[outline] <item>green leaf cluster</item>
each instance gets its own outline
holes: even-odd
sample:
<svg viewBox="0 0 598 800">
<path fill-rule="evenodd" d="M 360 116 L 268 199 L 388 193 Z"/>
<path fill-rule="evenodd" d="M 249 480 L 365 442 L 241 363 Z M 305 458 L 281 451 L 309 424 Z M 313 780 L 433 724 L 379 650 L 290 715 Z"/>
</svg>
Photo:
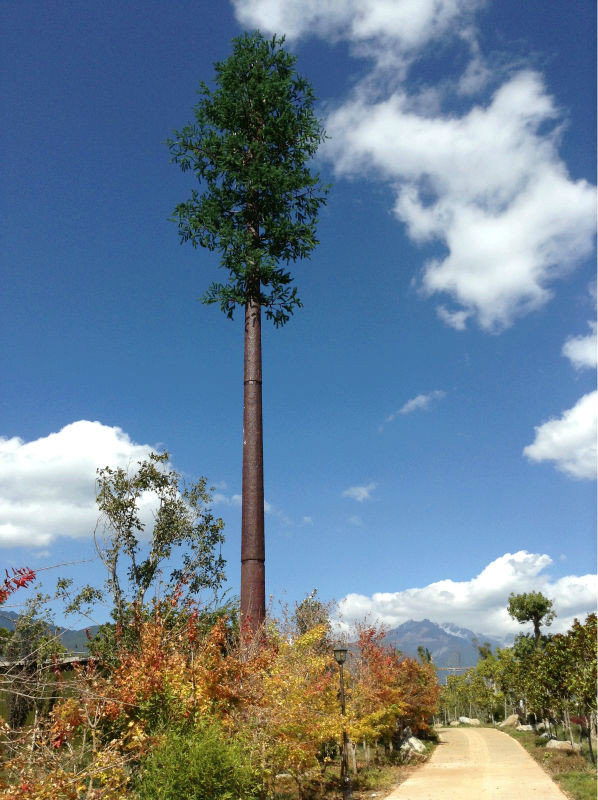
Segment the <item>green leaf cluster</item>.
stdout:
<svg viewBox="0 0 598 800">
<path fill-rule="evenodd" d="M 69 595 L 70 581 L 59 581 L 58 592 L 67 603 L 66 613 L 84 613 L 108 595 L 113 603 L 112 615 L 117 623 L 125 624 L 134 609 L 142 611 L 148 590 L 160 582 L 163 593 L 168 596 L 184 584 L 187 594 L 197 595 L 204 590 L 218 591 L 225 577 L 225 562 L 219 551 L 224 539 L 222 519 L 213 517 L 210 507 L 211 497 L 204 476 L 194 484 L 185 487 L 179 473 L 168 468 L 168 453 L 151 453 L 148 459 L 138 462 L 135 471 L 108 467 L 97 470 L 97 503 L 101 516 L 95 537 L 98 553 L 107 570 L 105 589 L 85 585 L 72 600 Z M 149 502 L 155 506 L 152 532 L 147 534 L 141 512 L 142 505 Z"/>
<path fill-rule="evenodd" d="M 519 594 L 511 593 L 509 597 L 508 613 L 512 618 L 517 620 L 521 624 L 532 622 L 534 629 L 534 636 L 537 643 L 540 639 L 541 634 L 540 625 L 550 626 L 556 615 L 553 609 L 553 603 L 540 592 L 531 592 Z"/>
<path fill-rule="evenodd" d="M 258 31 L 233 39 L 233 52 L 226 60 L 215 64 L 215 90 L 200 82 L 199 101 L 194 108 L 194 119 L 167 141 L 172 160 L 184 171 L 192 171 L 206 191 L 193 190 L 188 200 L 176 206 L 173 217 L 178 224 L 180 239 L 220 253 L 221 264 L 229 273 L 228 283 L 212 283 L 202 300 L 207 303 L 218 303 L 230 319 L 237 305 L 258 302 L 276 326 L 284 325 L 300 302 L 287 264 L 309 256 L 316 244 L 317 212 L 325 200 L 327 189 L 308 165 L 326 135 L 314 112 L 315 97 L 310 83 L 295 71 L 296 58 L 283 48 L 284 37 L 267 39 Z"/>
<path fill-rule="evenodd" d="M 136 788 L 135 797 L 139 800 L 179 800 L 183 798 L 190 800 L 252 800 L 260 796 L 261 781 L 255 770 L 248 761 L 248 751 L 242 742 L 235 742 L 228 738 L 216 723 L 204 724 L 198 728 L 184 732 L 168 731 L 160 744 L 154 748 L 142 765 L 141 775 Z"/>
</svg>

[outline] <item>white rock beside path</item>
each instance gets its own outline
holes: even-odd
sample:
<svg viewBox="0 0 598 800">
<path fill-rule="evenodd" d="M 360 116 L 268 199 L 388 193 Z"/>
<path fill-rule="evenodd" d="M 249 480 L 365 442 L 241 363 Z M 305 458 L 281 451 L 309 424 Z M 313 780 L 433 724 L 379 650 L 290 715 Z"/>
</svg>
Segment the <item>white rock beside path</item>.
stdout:
<svg viewBox="0 0 598 800">
<path fill-rule="evenodd" d="M 407 744 L 411 747 L 410 748 L 421 754 L 426 752 L 425 746 L 417 737 L 413 736 L 407 740 Z"/>
<path fill-rule="evenodd" d="M 423 755 L 426 751 L 425 745 L 415 736 L 411 736 L 401 744 L 400 749 L 405 756 L 410 757 L 414 754 Z"/>
<path fill-rule="evenodd" d="M 519 722 L 519 718 L 517 714 L 512 714 L 504 720 L 498 724 L 499 728 L 507 727 L 511 727 L 511 726 L 515 727 L 520 724 Z"/>
<path fill-rule="evenodd" d="M 546 749 L 552 749 L 573 752 L 581 752 L 581 745 L 576 743 L 573 744 L 569 741 L 562 741 L 554 739 L 550 739 L 545 745 Z"/>
</svg>

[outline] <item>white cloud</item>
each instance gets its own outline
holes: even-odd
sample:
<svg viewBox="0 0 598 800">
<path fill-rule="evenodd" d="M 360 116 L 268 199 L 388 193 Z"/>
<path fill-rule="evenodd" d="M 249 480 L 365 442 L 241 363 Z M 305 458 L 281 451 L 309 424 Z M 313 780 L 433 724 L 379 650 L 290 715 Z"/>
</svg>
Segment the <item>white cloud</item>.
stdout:
<svg viewBox="0 0 598 800">
<path fill-rule="evenodd" d="M 598 429 L 597 416 L 598 392 L 594 391 L 583 396 L 574 407 L 564 412 L 559 419 L 552 419 L 535 428 L 536 435 L 533 443 L 524 448 L 523 454 L 533 461 L 554 461 L 557 468 L 577 478 L 592 479 L 596 477 L 597 463 L 597 441 Z"/>
<path fill-rule="evenodd" d="M 421 394 L 409 400 L 397 411 L 387 417 L 385 421 L 388 423 L 393 421 L 399 414 L 404 415 L 411 413 L 417 410 L 422 410 L 427 408 L 433 400 L 445 398 L 446 394 L 443 390 L 435 390 L 427 394 Z"/>
<path fill-rule="evenodd" d="M 215 505 L 225 505 L 239 507 L 242 505 L 242 494 L 237 494 L 227 495 L 223 493 L 217 492 L 212 495 L 212 503 Z M 264 498 L 264 512 L 267 514 L 276 513 L 271 503 Z"/>
<path fill-rule="evenodd" d="M 582 618 L 596 606 L 597 575 L 569 576 L 554 580 L 545 572 L 553 560 L 547 555 L 520 551 L 512 554 L 507 553 L 486 566 L 480 574 L 468 581 L 442 580 L 420 588 L 412 588 L 397 592 L 376 593 L 369 597 L 357 594 L 349 594 L 339 602 L 339 609 L 343 624 L 349 625 L 368 616 L 393 628 L 410 619 L 429 619 L 439 624 L 450 622 L 477 632 L 499 637 L 520 633 L 527 630 L 510 618 L 506 609 L 510 593 L 540 591 L 552 600 L 558 615 L 550 630 L 557 632 L 567 630 L 575 617 Z"/>
<path fill-rule="evenodd" d="M 212 493 L 212 505 L 224 505 L 237 507 L 241 506 L 242 498 L 240 494 L 236 494 L 228 495 L 223 492 L 216 492 Z"/>
<path fill-rule="evenodd" d="M 430 41 L 436 40 L 452 31 L 461 35 L 467 30 L 470 16 L 486 0 L 232 0 L 237 18 L 242 25 L 248 28 L 259 28 L 264 32 L 284 34 L 291 38 L 314 34 L 332 40 L 345 39 L 362 48 L 366 44 L 368 55 L 387 60 L 394 54 L 407 58 Z"/>
<path fill-rule="evenodd" d="M 347 520 L 348 523 L 356 527 L 363 527 L 363 521 L 360 516 L 355 515 L 351 515 Z"/>
<path fill-rule="evenodd" d="M 58 537 L 84 538 L 92 536 L 98 517 L 95 495 L 96 467 L 128 467 L 147 457 L 153 448 L 149 445 L 134 443 L 120 427 L 110 427 L 97 422 L 81 420 L 63 427 L 60 431 L 30 442 L 14 437 L 9 439 L 0 437 L 0 547 L 15 546 L 46 546 Z M 147 497 L 142 508 L 143 519 L 151 518 L 152 503 Z"/>
<path fill-rule="evenodd" d="M 357 55 L 373 58 L 374 68 L 357 85 L 351 96 L 326 118 L 326 128 L 331 137 L 321 152 L 332 161 L 338 176 L 371 175 L 392 185 L 397 196 L 393 211 L 415 243 L 434 242 L 446 249 L 446 254 L 425 263 L 419 282 L 424 295 L 449 295 L 456 307 L 438 306 L 437 314 L 446 324 L 463 331 L 471 318 L 484 329 L 498 331 L 512 324 L 517 317 L 542 307 L 552 297 L 551 284 L 593 251 L 596 205 L 594 188 L 585 180 L 572 181 L 557 151 L 563 120 L 538 73 L 526 69 L 510 75 L 491 97 L 460 114 L 442 112 L 443 105 L 457 93 L 466 102 L 508 73 L 506 65 L 495 71 L 486 66 L 474 22 L 475 14 L 487 0 L 233 0 L 238 20 L 246 26 L 297 37 L 311 35 L 349 42 Z M 433 55 L 439 41 L 459 43 L 469 51 L 469 62 L 460 76 L 451 76 L 435 86 L 423 86 L 414 94 L 405 88 L 409 65 L 421 55 Z"/>
<path fill-rule="evenodd" d="M 589 368 L 596 368 L 597 364 L 597 327 L 595 322 L 590 322 L 591 333 L 585 336 L 571 337 L 565 342 L 562 352 L 572 363 L 576 369 Z"/>
<path fill-rule="evenodd" d="M 242 507 L 242 494 L 236 494 L 228 495 L 218 492 L 213 494 L 212 501 L 214 505 L 225 505 L 233 507 Z M 286 526 L 291 526 L 293 523 L 284 511 L 276 507 L 266 499 L 264 499 L 264 513 L 272 517 L 276 517 Z M 303 524 L 312 524 L 312 520 L 308 517 L 304 517 Z"/>
<path fill-rule="evenodd" d="M 463 310 L 459 311 L 449 311 L 444 305 L 440 305 L 436 309 L 438 317 L 449 326 L 457 330 L 462 331 L 466 329 L 467 319 L 472 316 L 472 312 Z"/>
<path fill-rule="evenodd" d="M 342 496 L 353 499 L 361 503 L 367 500 L 371 499 L 371 493 L 376 487 L 376 483 L 371 482 L 366 486 L 355 486 L 347 489 L 342 492 Z"/>
<path fill-rule="evenodd" d="M 503 84 L 485 106 L 477 105 L 461 116 L 422 111 L 403 88 L 383 100 L 373 99 L 368 83 L 359 86 L 351 98 L 329 116 L 326 127 L 331 137 L 326 152 L 339 176 L 373 173 L 396 187 L 395 215 L 406 224 L 409 235 L 415 242 L 438 241 L 448 249 L 447 256 L 426 263 L 420 282 L 425 294 L 448 293 L 461 308 L 438 307 L 439 316 L 458 330 L 464 327 L 468 317 L 475 317 L 483 328 L 496 330 L 510 325 L 516 317 L 542 306 L 552 295 L 547 285 L 593 251 L 595 190 L 585 181 L 571 181 L 557 151 L 559 128 L 557 111 L 537 72 L 521 71 Z"/>
</svg>

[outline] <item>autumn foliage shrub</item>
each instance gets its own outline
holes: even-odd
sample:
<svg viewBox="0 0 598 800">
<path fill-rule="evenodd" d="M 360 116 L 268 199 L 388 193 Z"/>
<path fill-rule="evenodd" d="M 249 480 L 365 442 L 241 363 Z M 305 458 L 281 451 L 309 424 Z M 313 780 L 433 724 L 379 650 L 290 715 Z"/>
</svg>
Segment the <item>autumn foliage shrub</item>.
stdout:
<svg viewBox="0 0 598 800">
<path fill-rule="evenodd" d="M 125 630 L 115 629 L 110 653 L 76 669 L 74 675 L 57 677 L 59 695 L 50 714 L 22 733 L 19 745 L 3 752 L 0 797 L 63 800 L 117 800 L 136 796 L 141 800 L 153 798 L 273 798 L 277 773 L 292 775 L 301 796 L 306 796 L 310 780 L 319 774 L 341 741 L 344 728 L 354 741 L 389 744 L 405 726 L 424 732 L 435 707 L 438 690 L 434 668 L 406 658 L 386 646 L 384 634 L 371 627 L 363 627 L 346 663 L 347 716 L 341 717 L 338 694 L 339 674 L 332 653 L 329 624 L 314 618 L 313 625 L 270 622 L 256 639 L 238 637 L 226 617 L 213 618 L 207 626 L 201 611 L 175 594 L 147 612 L 131 614 Z"/>
<path fill-rule="evenodd" d="M 388 646 L 385 640 L 385 632 L 372 626 L 363 626 L 358 631 L 358 639 L 348 661 L 349 702 L 347 712 L 349 719 L 351 736 L 357 741 L 391 743 L 408 726 L 414 734 L 427 734 L 438 701 L 439 691 L 436 674 L 432 665 L 404 657 L 400 652 Z"/>
</svg>

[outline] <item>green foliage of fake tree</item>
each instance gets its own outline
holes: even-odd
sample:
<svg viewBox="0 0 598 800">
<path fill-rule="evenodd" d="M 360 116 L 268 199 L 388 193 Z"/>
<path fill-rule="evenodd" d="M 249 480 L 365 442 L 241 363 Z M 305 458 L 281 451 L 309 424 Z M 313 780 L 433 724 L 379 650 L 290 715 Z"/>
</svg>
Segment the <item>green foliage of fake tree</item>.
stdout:
<svg viewBox="0 0 598 800">
<path fill-rule="evenodd" d="M 315 234 L 318 210 L 324 202 L 327 189 L 309 169 L 309 163 L 326 135 L 313 110 L 315 99 L 310 83 L 295 71 L 296 58 L 283 48 L 284 38 L 265 39 L 258 31 L 233 40 L 233 52 L 226 60 L 215 64 L 215 90 L 200 82 L 199 101 L 194 108 L 194 120 L 175 132 L 167 142 L 173 161 L 184 171 L 192 171 L 204 190 L 202 195 L 195 189 L 188 200 L 176 206 L 173 218 L 178 224 L 180 239 L 220 253 L 221 264 L 229 273 L 228 283 L 212 283 L 203 299 L 207 303 L 218 303 L 230 319 L 237 305 L 244 306 L 250 299 L 258 302 L 276 326 L 283 325 L 301 303 L 287 267 L 289 263 L 308 256 L 317 243 Z"/>
</svg>

